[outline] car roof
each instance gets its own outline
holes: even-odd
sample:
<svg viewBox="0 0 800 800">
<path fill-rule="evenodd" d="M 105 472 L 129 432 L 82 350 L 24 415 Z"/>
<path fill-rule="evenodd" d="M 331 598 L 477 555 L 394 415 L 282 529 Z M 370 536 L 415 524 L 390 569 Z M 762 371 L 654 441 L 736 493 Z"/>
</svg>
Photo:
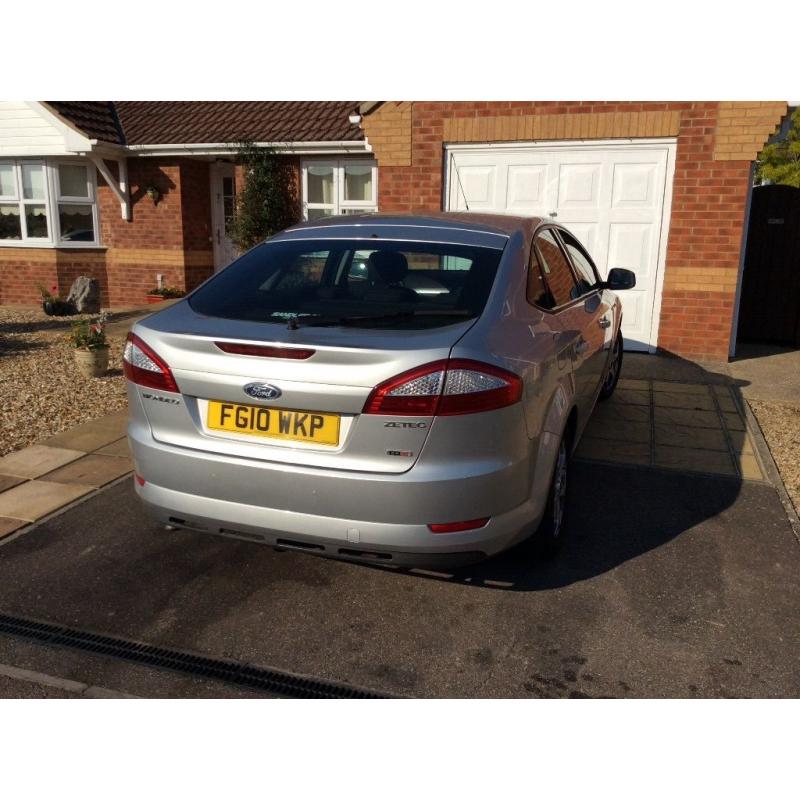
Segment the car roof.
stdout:
<svg viewBox="0 0 800 800">
<path fill-rule="evenodd" d="M 381 213 L 334 216 L 298 224 L 279 234 L 276 238 L 284 239 L 327 238 L 333 236 L 337 238 L 363 238 L 368 237 L 408 239 L 413 238 L 428 241 L 444 238 L 448 241 L 465 242 L 471 238 L 477 244 L 488 246 L 503 247 L 507 239 L 518 232 L 529 236 L 542 220 L 537 217 L 529 217 L 469 212 L 432 212 L 434 213 L 404 215 Z"/>
</svg>

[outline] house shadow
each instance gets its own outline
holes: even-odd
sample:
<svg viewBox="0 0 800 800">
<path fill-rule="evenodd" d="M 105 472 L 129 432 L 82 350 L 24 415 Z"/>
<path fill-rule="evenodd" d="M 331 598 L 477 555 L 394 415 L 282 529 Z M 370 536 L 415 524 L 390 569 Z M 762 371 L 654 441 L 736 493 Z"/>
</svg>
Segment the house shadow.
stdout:
<svg viewBox="0 0 800 800">
<path fill-rule="evenodd" d="M 669 442 L 663 452 L 679 461 L 687 449 L 693 454 L 702 449 L 692 469 L 656 464 L 654 455 L 648 465 L 596 460 L 573 459 L 568 487 L 565 535 L 561 551 L 549 560 L 537 555 L 534 538 L 481 563 L 447 572 L 426 570 L 398 570 L 426 579 L 508 591 L 539 591 L 563 587 L 593 578 L 678 539 L 683 533 L 721 514 L 738 500 L 744 477 L 752 461 L 738 462 L 751 453 L 740 389 L 748 383 L 732 379 L 725 364 L 703 366 L 669 354 L 649 355 L 626 354 L 621 379 L 649 382 L 651 398 L 655 387 L 671 396 L 670 384 L 704 385 L 700 400 L 683 402 L 676 392 L 677 402 L 691 407 L 659 410 L 650 399 L 651 449 L 659 448 L 662 442 Z M 625 425 L 625 414 L 636 420 L 643 413 L 613 398 L 595 410 L 603 425 Z M 611 435 L 603 443 L 610 455 L 620 444 Z M 617 390 L 632 393 L 642 389 Z"/>
<path fill-rule="evenodd" d="M 0 331 L 0 357 L 16 355 L 29 351 L 42 349 L 48 346 L 47 342 L 27 340 L 18 338 L 13 338 Z"/>
<path fill-rule="evenodd" d="M 69 331 L 73 321 L 84 317 L 95 317 L 97 314 L 79 314 L 62 317 L 49 317 L 45 319 L 28 321 L 12 322 L 0 322 L 0 337 L 7 335 L 16 335 L 28 333 Z M 127 321 L 142 315 L 142 309 L 134 309 L 130 310 L 108 313 L 107 320 L 108 327 L 113 324 Z M 17 349 L 27 349 L 28 346 L 32 347 L 37 343 L 29 342 L 25 346 L 21 346 Z"/>
</svg>

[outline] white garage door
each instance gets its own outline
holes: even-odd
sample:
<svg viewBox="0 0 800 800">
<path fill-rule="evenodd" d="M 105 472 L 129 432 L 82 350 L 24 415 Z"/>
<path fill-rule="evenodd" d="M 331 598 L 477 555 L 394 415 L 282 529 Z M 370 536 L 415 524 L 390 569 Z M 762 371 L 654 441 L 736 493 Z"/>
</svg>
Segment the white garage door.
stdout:
<svg viewBox="0 0 800 800">
<path fill-rule="evenodd" d="M 623 333 L 627 350 L 655 350 L 659 312 L 675 146 L 673 142 L 657 140 L 644 143 L 538 144 L 455 146 L 448 147 L 447 209 L 550 217 L 573 232 L 580 239 L 594 259 L 603 278 L 611 267 L 626 267 L 636 272 L 637 288 L 621 293 L 623 308 Z"/>
</svg>

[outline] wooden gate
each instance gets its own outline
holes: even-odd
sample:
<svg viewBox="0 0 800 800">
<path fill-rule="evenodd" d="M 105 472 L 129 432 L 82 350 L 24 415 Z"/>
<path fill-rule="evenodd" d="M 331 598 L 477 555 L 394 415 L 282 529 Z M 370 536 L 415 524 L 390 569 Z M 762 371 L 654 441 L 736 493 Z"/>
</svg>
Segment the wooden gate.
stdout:
<svg viewBox="0 0 800 800">
<path fill-rule="evenodd" d="M 783 185 L 768 185 L 754 188 L 752 198 L 743 276 L 738 329 L 739 341 L 762 342 L 800 346 L 800 189 Z"/>
</svg>

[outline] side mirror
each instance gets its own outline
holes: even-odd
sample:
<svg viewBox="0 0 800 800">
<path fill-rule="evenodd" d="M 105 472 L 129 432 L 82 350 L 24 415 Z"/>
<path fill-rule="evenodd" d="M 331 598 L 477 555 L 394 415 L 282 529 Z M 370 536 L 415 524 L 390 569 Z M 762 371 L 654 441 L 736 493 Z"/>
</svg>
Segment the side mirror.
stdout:
<svg viewBox="0 0 800 800">
<path fill-rule="evenodd" d="M 616 291 L 634 288 L 636 284 L 636 277 L 633 271 L 623 268 L 614 268 L 609 271 L 608 278 L 604 283 L 605 288 Z"/>
</svg>

